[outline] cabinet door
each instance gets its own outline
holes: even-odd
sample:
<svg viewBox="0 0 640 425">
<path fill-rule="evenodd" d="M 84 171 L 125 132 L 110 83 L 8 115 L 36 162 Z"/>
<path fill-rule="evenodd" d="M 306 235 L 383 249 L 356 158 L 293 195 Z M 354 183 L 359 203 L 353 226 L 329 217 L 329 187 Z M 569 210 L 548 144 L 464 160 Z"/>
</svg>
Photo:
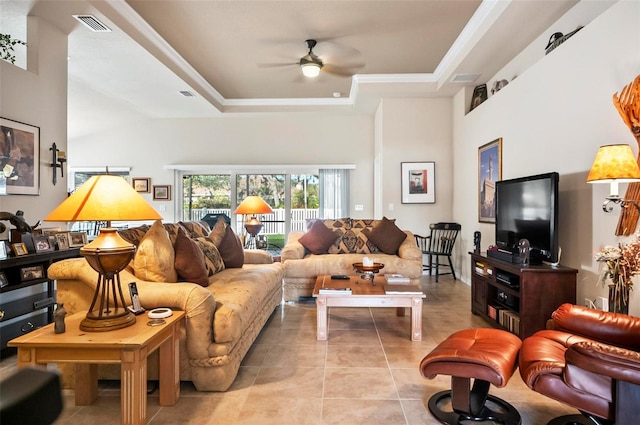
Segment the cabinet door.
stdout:
<svg viewBox="0 0 640 425">
<path fill-rule="evenodd" d="M 472 313 L 486 315 L 487 285 L 486 281 L 484 279 L 474 276 L 472 278 Z"/>
</svg>

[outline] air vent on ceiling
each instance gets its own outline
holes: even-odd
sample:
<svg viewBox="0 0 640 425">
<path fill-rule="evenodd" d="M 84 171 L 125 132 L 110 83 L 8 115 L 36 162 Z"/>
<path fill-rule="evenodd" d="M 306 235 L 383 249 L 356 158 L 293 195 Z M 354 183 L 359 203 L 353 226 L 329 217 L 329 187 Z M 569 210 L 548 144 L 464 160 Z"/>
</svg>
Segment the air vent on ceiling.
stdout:
<svg viewBox="0 0 640 425">
<path fill-rule="evenodd" d="M 71 15 L 83 24 L 93 32 L 111 32 L 111 29 L 109 28 L 92 15 Z"/>
<path fill-rule="evenodd" d="M 452 77 L 451 82 L 456 83 L 472 83 L 476 81 L 480 76 L 480 74 L 457 74 Z"/>
<path fill-rule="evenodd" d="M 195 97 L 195 94 L 189 91 L 185 91 L 187 90 L 183 91 L 179 91 L 179 93 L 186 97 Z"/>
</svg>

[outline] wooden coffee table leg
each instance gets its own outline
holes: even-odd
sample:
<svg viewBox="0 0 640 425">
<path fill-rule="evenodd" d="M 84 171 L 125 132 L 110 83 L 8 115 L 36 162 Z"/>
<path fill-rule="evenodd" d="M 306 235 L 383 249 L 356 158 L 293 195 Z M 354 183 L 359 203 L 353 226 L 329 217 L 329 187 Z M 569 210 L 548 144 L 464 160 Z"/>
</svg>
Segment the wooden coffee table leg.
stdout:
<svg viewBox="0 0 640 425">
<path fill-rule="evenodd" d="M 413 298 L 411 302 L 411 341 L 422 341 L 422 308 L 423 302 L 422 298 Z"/>
<path fill-rule="evenodd" d="M 328 313 L 326 301 L 326 297 L 319 296 L 316 298 L 317 314 L 317 340 L 327 340 L 328 336 Z"/>
<path fill-rule="evenodd" d="M 121 425 L 141 425 L 146 424 L 147 392 L 147 375 L 146 346 L 139 350 L 122 350 L 121 356 Z"/>
</svg>

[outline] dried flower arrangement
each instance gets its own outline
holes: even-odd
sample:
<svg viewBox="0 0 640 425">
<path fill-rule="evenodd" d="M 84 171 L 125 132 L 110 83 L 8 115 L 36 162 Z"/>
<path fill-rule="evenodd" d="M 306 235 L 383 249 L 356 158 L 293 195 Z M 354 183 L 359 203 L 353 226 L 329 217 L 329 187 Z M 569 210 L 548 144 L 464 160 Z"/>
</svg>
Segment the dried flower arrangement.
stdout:
<svg viewBox="0 0 640 425">
<path fill-rule="evenodd" d="M 636 233 L 629 243 L 625 244 L 620 244 L 616 247 L 612 246 L 606 246 L 595 255 L 595 260 L 605 264 L 601 272 L 599 282 L 603 284 L 608 284 L 610 288 L 610 304 L 610 311 L 628 311 L 629 294 L 633 287 L 633 282 L 632 278 L 640 273 L 640 234 Z M 607 283 L 610 278 L 611 283 Z"/>
</svg>

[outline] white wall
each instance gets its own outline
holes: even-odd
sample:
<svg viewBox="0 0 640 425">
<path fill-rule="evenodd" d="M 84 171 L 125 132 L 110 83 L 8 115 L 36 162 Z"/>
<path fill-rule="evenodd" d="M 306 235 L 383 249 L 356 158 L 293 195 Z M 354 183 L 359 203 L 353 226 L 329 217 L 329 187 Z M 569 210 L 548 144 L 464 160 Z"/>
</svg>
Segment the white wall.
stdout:
<svg viewBox="0 0 640 425">
<path fill-rule="evenodd" d="M 552 171 L 560 172 L 560 244 L 562 248 L 562 264 L 579 269 L 577 299 L 580 304 L 587 297 L 606 296 L 605 290 L 597 285 L 599 264 L 593 261 L 593 255 L 603 244 L 616 244 L 615 229 L 618 214 L 608 215 L 602 212 L 601 205 L 608 191 L 604 185 L 588 185 L 586 177 L 599 146 L 611 143 L 629 143 L 636 152 L 638 148 L 631 133 L 623 122 L 612 102 L 612 95 L 620 90 L 640 73 L 640 2 L 621 1 L 610 8 L 565 43 L 523 73 L 506 87 L 469 114 L 465 115 L 464 92 L 459 93 L 454 99 L 454 130 L 455 173 L 453 207 L 454 217 L 464 225 L 463 246 L 458 251 L 457 262 L 462 264 L 462 277 L 469 282 L 470 264 L 467 252 L 472 249 L 472 234 L 475 229 L 482 232 L 482 249 L 494 242 L 494 225 L 477 222 L 477 208 L 470 208 L 470 199 L 477 203 L 477 148 L 498 137 L 503 137 L 502 176 L 506 179 Z M 640 315 L 640 296 L 637 290 L 632 293 L 630 313 Z"/>
<path fill-rule="evenodd" d="M 373 117 L 361 115 L 341 115 L 303 113 L 244 116 L 229 116 L 201 119 L 149 120 L 128 125 L 106 132 L 70 141 L 69 158 L 71 166 L 130 166 L 132 177 L 151 177 L 151 185 L 174 184 L 174 171 L 165 169 L 165 165 L 184 164 L 219 165 L 240 164 L 244 165 L 319 164 L 355 164 L 351 179 L 352 190 L 351 203 L 351 216 L 364 218 L 373 216 Z M 176 197 L 170 202 L 152 201 L 152 195 L 144 195 L 157 210 L 164 206 L 165 211 L 160 211 L 166 222 L 175 220 L 173 213 Z M 354 204 L 364 204 L 364 211 L 354 212 Z"/>
<path fill-rule="evenodd" d="M 67 36 L 46 22 L 33 17 L 28 17 L 28 60 L 27 71 L 0 59 L 0 116 L 9 119 L 40 127 L 40 196 L 14 195 L 0 196 L 0 211 L 16 212 L 23 209 L 28 223 L 33 225 L 57 206 L 66 196 L 66 184 L 58 172 L 58 183 L 54 186 L 52 182 L 52 168 L 48 166 L 53 158 L 49 149 L 54 141 L 60 150 L 67 151 Z M 0 235 L 0 240 L 9 238 L 6 233 Z"/>
<path fill-rule="evenodd" d="M 448 98 L 424 99 L 403 99 L 387 98 L 382 101 L 382 114 L 377 118 L 380 123 L 379 129 L 382 134 L 380 147 L 381 167 L 381 186 L 382 192 L 380 209 L 385 217 L 396 218 L 399 227 L 423 235 L 428 234 L 428 227 L 430 223 L 441 221 L 452 221 L 452 203 L 454 167 L 452 161 L 452 100 Z M 401 162 L 426 162 L 435 161 L 435 204 L 401 204 Z"/>
</svg>

